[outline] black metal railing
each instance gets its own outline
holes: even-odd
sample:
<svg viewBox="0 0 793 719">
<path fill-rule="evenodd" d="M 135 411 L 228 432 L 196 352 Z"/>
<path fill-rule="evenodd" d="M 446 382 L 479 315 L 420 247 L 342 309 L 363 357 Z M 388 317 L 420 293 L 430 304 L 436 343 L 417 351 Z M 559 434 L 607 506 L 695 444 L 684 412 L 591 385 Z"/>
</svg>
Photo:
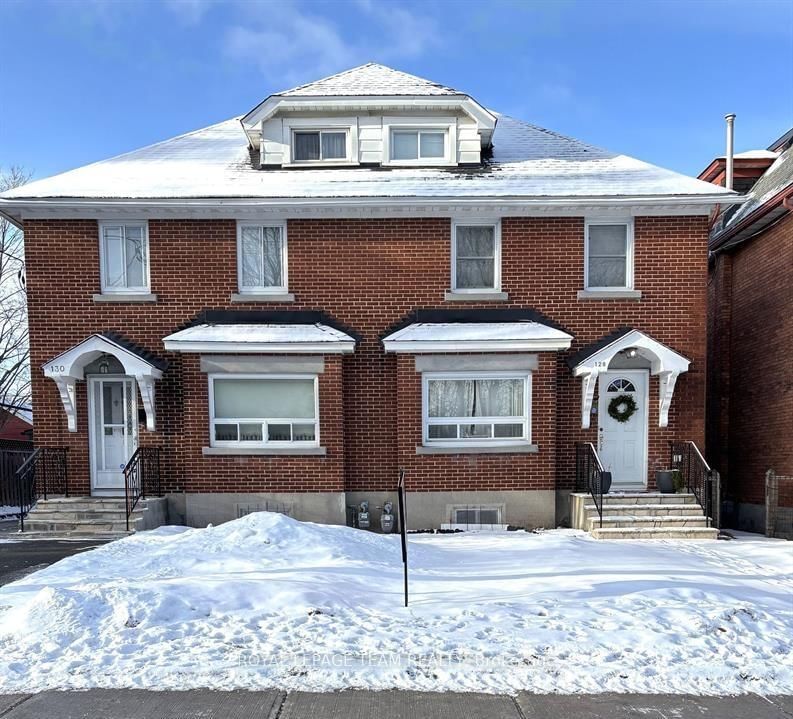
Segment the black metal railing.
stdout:
<svg viewBox="0 0 793 719">
<path fill-rule="evenodd" d="M 675 441 L 670 443 L 670 468 L 679 472 L 686 490 L 694 495 L 704 512 L 707 526 L 720 528 L 721 501 L 720 494 L 721 490 L 719 473 L 708 465 L 695 443 L 691 441 Z"/>
<path fill-rule="evenodd" d="M 17 472 L 34 451 L 33 442 L 6 440 L 0 440 L 0 508 L 6 508 L 5 514 L 9 514 L 11 508 L 17 507 L 18 499 Z"/>
<path fill-rule="evenodd" d="M 24 520 L 30 510 L 42 496 L 45 500 L 51 495 L 69 496 L 67 453 L 67 448 L 38 447 L 30 455 L 19 467 L 16 473 L 17 501 L 19 508 L 20 531 L 24 532 Z"/>
<path fill-rule="evenodd" d="M 130 518 L 139 500 L 147 496 L 161 496 L 162 492 L 160 468 L 160 447 L 138 447 L 124 468 L 125 491 L 126 501 L 126 528 L 128 532 Z"/>
<path fill-rule="evenodd" d="M 599 526 L 602 527 L 603 517 L 603 484 L 602 477 L 604 469 L 593 444 L 589 442 L 578 442 L 576 446 L 576 490 L 582 492 L 588 492 L 592 498 L 599 517 Z"/>
</svg>

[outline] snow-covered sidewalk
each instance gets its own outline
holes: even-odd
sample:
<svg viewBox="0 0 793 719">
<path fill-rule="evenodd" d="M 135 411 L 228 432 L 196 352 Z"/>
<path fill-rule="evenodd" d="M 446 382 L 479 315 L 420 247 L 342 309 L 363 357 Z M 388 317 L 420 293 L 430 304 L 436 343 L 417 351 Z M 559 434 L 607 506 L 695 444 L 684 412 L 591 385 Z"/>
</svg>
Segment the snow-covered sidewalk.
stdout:
<svg viewBox="0 0 793 719">
<path fill-rule="evenodd" d="M 411 607 L 403 608 L 399 539 L 346 528 L 301 523 L 278 514 L 259 513 L 204 531 L 170 527 L 136 535 L 70 558 L 0 589 L 0 692 L 90 687 L 339 689 L 351 687 L 503 692 L 525 689 L 541 692 L 793 693 L 793 543 L 744 535 L 734 541 L 690 541 L 600 542 L 574 530 L 410 536 Z"/>
</svg>

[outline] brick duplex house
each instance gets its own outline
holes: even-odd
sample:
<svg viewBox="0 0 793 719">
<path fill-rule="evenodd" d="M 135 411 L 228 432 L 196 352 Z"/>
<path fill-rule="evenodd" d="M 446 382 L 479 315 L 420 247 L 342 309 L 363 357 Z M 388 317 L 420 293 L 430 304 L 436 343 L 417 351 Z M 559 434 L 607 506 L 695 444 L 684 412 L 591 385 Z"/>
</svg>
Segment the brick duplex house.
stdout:
<svg viewBox="0 0 793 719">
<path fill-rule="evenodd" d="M 618 490 L 653 490 L 655 467 L 669 465 L 669 440 L 704 441 L 708 218 L 715 208 L 737 202 L 736 193 L 492 112 L 465 93 L 373 63 L 271 96 L 245 115 L 2 194 L 0 211 L 24 228 L 37 445 L 67 448 L 70 495 L 124 495 L 124 473 L 138 447 L 158 447 L 162 486 L 171 520 L 197 525 L 229 519 L 253 508 L 284 508 L 300 519 L 344 523 L 348 506 L 393 498 L 399 468 L 406 469 L 412 526 L 431 527 L 450 522 L 551 526 L 567 518 L 567 496 L 574 485 L 576 441 L 592 442 Z M 628 395 L 636 406 L 626 421 L 615 421 L 607 411 L 612 399 Z"/>
</svg>

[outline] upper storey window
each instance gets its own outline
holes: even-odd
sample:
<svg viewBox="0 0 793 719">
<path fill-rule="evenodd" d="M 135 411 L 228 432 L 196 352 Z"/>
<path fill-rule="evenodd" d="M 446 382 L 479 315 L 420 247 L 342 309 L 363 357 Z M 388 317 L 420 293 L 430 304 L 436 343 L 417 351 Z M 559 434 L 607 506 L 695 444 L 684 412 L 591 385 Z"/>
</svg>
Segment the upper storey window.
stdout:
<svg viewBox="0 0 793 719">
<path fill-rule="evenodd" d="M 454 291 L 465 293 L 493 292 L 500 290 L 500 223 L 488 221 L 475 223 L 467 221 L 452 223 L 452 287 Z"/>
<path fill-rule="evenodd" d="M 585 286 L 587 290 L 601 291 L 633 289 L 633 222 L 589 221 L 586 225 L 585 264 Z"/>
<path fill-rule="evenodd" d="M 446 158 L 446 131 L 440 130 L 392 130 L 391 159 L 397 161 L 437 160 Z"/>
<path fill-rule="evenodd" d="M 347 131 L 332 130 L 313 130 L 309 131 L 293 131 L 293 158 L 295 162 L 304 162 L 343 161 L 348 158 L 347 144 L 348 145 Z"/>
<path fill-rule="evenodd" d="M 258 223 L 238 223 L 238 265 L 239 287 L 241 293 L 270 293 L 287 291 L 287 262 L 286 229 L 285 223 L 262 224 Z"/>
<path fill-rule="evenodd" d="M 122 293 L 149 293 L 149 261 L 147 224 L 143 222 L 126 222 L 122 223 L 100 223 L 100 248 L 101 286 L 103 294 Z"/>
</svg>

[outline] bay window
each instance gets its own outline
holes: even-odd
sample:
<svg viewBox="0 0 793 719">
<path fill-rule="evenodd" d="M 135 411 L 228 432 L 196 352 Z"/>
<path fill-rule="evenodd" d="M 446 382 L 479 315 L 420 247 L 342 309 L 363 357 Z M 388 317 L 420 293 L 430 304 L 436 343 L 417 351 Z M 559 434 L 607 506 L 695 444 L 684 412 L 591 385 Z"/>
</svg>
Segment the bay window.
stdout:
<svg viewBox="0 0 793 719">
<path fill-rule="evenodd" d="M 149 293 L 149 269 L 147 224 L 144 222 L 126 223 L 100 223 L 100 244 L 101 286 L 103 293 Z"/>
<path fill-rule="evenodd" d="M 269 375 L 265 376 L 247 375 L 209 375 L 211 446 L 228 446 L 261 447 L 291 445 L 318 446 L 319 437 L 317 381 L 316 375 Z"/>
<path fill-rule="evenodd" d="M 585 289 L 590 290 L 610 290 L 633 289 L 633 222 L 617 222 L 609 221 L 597 222 L 591 221 L 586 223 L 585 254 Z"/>
<path fill-rule="evenodd" d="M 239 288 L 241 293 L 272 292 L 287 292 L 286 233 L 286 224 L 268 224 L 240 223 L 238 227 L 238 266 Z"/>
<path fill-rule="evenodd" d="M 455 373 L 423 375 L 424 435 L 424 445 L 444 445 L 448 446 L 529 444 L 530 438 L 531 375 L 527 373 L 517 375 L 493 372 L 470 375 Z"/>
</svg>

